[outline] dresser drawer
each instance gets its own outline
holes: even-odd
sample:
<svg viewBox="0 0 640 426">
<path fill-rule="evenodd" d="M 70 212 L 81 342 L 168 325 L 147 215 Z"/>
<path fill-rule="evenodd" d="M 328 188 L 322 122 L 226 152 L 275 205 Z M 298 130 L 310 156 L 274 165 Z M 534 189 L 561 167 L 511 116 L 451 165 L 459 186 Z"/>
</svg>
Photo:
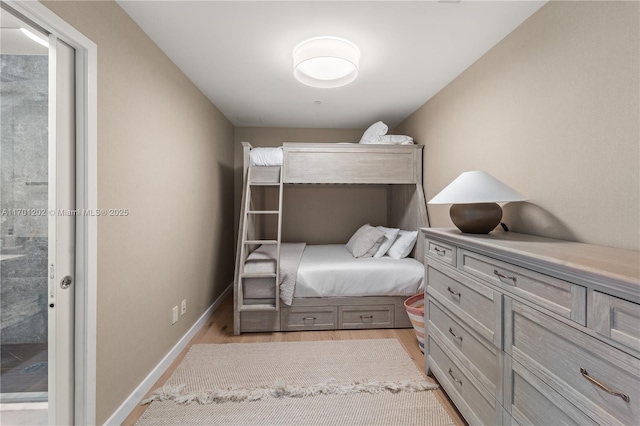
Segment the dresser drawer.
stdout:
<svg viewBox="0 0 640 426">
<path fill-rule="evenodd" d="M 579 409 L 600 424 L 636 424 L 640 416 L 640 364 L 637 359 L 549 316 L 514 300 L 508 299 L 507 304 L 505 349 L 512 357 L 514 362 L 518 362 L 564 396 Z M 628 399 L 605 391 L 602 387 L 627 395 Z"/>
<path fill-rule="evenodd" d="M 517 362 L 513 362 L 511 371 L 507 373 L 510 382 L 506 387 L 504 406 L 510 410 L 512 417 L 517 424 L 526 425 L 596 425 L 596 423 L 563 397 L 531 373 Z"/>
<path fill-rule="evenodd" d="M 394 305 L 380 305 L 378 306 L 340 306 L 338 315 L 339 319 L 339 328 L 344 329 L 382 328 L 393 328 L 394 309 Z"/>
<path fill-rule="evenodd" d="M 291 308 L 281 308 L 282 318 L 281 330 L 285 331 L 306 330 L 314 330 L 337 329 L 337 312 L 335 307 L 291 307 Z"/>
<path fill-rule="evenodd" d="M 632 302 L 598 292 L 594 290 L 593 295 L 592 304 L 589 311 L 592 318 L 590 327 L 600 334 L 634 351 L 636 355 L 640 354 L 640 305 Z"/>
<path fill-rule="evenodd" d="M 427 327 L 429 335 L 436 335 L 462 363 L 481 383 L 495 398 L 500 380 L 500 368 L 498 356 L 498 351 L 492 343 L 487 341 L 472 330 L 458 318 L 431 298 L 429 298 L 427 312 L 428 318 Z"/>
<path fill-rule="evenodd" d="M 500 294 L 485 285 L 470 278 L 452 268 L 434 261 L 428 261 L 426 267 L 426 287 L 428 295 L 438 301 L 467 324 L 484 338 L 500 348 L 502 347 L 501 331 L 502 317 L 502 298 Z"/>
<path fill-rule="evenodd" d="M 437 378 L 439 382 L 469 424 L 475 425 L 479 424 L 486 425 L 502 424 L 502 410 L 495 398 L 474 379 L 471 373 L 464 368 L 437 338 L 428 336 L 428 348 L 427 365 Z"/>
<path fill-rule="evenodd" d="M 461 250 L 459 266 L 464 271 L 534 303 L 564 317 L 568 318 L 582 325 L 586 325 L 586 291 L 584 287 L 505 262 L 494 259 L 466 250 Z"/>
<path fill-rule="evenodd" d="M 426 237 L 426 244 L 425 249 L 426 255 L 456 267 L 457 259 L 457 247 L 435 240 Z"/>
</svg>

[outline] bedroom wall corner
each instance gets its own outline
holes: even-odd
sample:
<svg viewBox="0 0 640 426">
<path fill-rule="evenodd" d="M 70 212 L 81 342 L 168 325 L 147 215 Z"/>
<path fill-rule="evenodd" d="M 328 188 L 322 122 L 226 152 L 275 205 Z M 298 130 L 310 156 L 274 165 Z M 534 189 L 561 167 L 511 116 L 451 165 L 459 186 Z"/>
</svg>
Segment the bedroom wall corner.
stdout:
<svg viewBox="0 0 640 426">
<path fill-rule="evenodd" d="M 427 202 L 463 171 L 485 170 L 530 198 L 530 202 L 506 204 L 504 220 L 513 231 L 626 249 L 640 250 L 640 234 L 640 77 L 640 3 L 631 1 L 596 2 L 550 1 L 397 127 L 393 133 L 412 135 L 417 142 L 425 145 L 424 185 Z M 448 206 L 428 205 L 431 226 L 452 227 L 448 214 Z"/>
</svg>

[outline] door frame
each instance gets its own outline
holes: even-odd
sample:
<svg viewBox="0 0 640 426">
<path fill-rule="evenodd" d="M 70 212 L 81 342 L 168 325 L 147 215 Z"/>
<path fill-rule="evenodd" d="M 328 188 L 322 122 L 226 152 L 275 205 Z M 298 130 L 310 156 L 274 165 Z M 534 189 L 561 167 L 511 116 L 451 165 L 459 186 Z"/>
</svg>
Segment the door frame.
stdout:
<svg viewBox="0 0 640 426">
<path fill-rule="evenodd" d="M 8 6 L 74 48 L 76 52 L 75 66 L 76 112 L 76 210 L 81 211 L 97 211 L 97 165 L 97 45 L 45 6 L 37 1 L 1 0 Z M 76 219 L 76 234 L 75 315 L 74 422 L 77 424 L 96 425 L 97 308 L 97 217 L 93 215 L 78 215 Z"/>
</svg>

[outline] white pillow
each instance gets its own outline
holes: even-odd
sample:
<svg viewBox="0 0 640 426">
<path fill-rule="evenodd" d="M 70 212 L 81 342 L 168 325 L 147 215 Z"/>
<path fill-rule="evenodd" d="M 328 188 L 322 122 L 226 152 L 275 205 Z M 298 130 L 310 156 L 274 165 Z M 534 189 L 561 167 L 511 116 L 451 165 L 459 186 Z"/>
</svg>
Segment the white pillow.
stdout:
<svg viewBox="0 0 640 426">
<path fill-rule="evenodd" d="M 417 239 L 418 231 L 408 231 L 400 230 L 397 238 L 389 249 L 387 253 L 390 257 L 397 259 L 401 259 L 407 257 L 412 250 L 415 244 Z"/>
<path fill-rule="evenodd" d="M 359 228 L 350 239 L 345 246 L 348 251 L 352 253 L 355 258 L 372 257 L 378 249 L 380 244 L 383 241 L 385 233 L 368 224 L 366 224 Z"/>
<path fill-rule="evenodd" d="M 384 122 L 378 121 L 369 127 L 364 133 L 359 143 L 362 144 L 391 144 L 404 145 L 413 144 L 413 137 L 402 135 L 387 135 L 388 127 Z"/>
<path fill-rule="evenodd" d="M 397 228 L 388 228 L 381 226 L 377 226 L 376 228 L 384 232 L 385 236 L 380 246 L 376 252 L 373 257 L 377 258 L 381 257 L 385 255 L 396 239 L 400 230 Z"/>
<path fill-rule="evenodd" d="M 384 123 L 382 121 L 378 121 L 370 126 L 364 133 L 359 143 L 362 144 L 375 144 L 380 143 L 380 136 L 386 135 L 388 130 L 388 126 Z"/>
</svg>

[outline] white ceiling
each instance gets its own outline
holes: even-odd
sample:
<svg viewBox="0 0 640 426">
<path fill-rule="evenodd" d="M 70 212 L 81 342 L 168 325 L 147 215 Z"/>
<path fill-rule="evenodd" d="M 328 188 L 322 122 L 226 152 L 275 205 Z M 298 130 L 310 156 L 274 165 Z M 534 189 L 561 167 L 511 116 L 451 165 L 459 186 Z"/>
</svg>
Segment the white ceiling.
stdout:
<svg viewBox="0 0 640 426">
<path fill-rule="evenodd" d="M 381 119 L 392 128 L 412 113 L 542 6 L 545 1 L 316 1 L 130 1 L 118 0 L 119 4 L 235 126 L 327 128 L 364 128 Z M 342 88 L 318 89 L 303 85 L 294 79 L 292 72 L 292 50 L 301 40 L 322 35 L 342 37 L 354 42 L 362 52 L 359 75 L 356 81 Z"/>
</svg>

